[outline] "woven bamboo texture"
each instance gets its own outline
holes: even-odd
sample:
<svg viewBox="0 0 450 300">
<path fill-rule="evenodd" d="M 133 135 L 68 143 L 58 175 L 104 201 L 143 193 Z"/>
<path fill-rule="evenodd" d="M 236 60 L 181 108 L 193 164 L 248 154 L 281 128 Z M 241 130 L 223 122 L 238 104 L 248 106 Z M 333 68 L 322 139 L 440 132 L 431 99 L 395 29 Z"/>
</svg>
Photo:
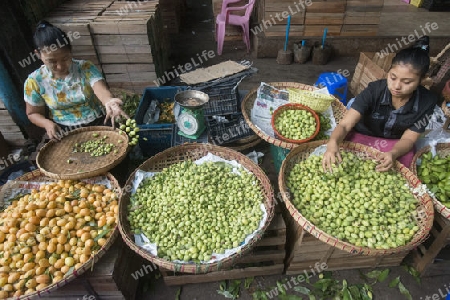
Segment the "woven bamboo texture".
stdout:
<svg viewBox="0 0 450 300">
<path fill-rule="evenodd" d="M 116 225 L 113 232 L 104 245 L 83 264 L 78 269 L 74 269 L 70 274 L 66 274 L 63 279 L 57 282 L 50 284 L 45 288 L 30 294 L 21 296 L 14 299 L 34 299 L 43 297 L 67 284 L 84 273 L 85 271 L 93 269 L 95 264 L 106 252 L 114 242 L 118 235 L 118 226 Z M 38 182 L 53 182 L 57 181 L 53 178 L 48 177 L 38 169 L 32 172 L 27 173 L 15 179 L 15 181 Z M 111 190 L 114 190 L 119 197 L 122 192 L 120 186 L 115 178 L 109 172 L 103 175 L 107 177 L 111 184 Z M 5 205 L 5 200 L 3 196 L 6 189 L 8 189 L 8 184 L 0 186 L 0 206 Z"/>
<path fill-rule="evenodd" d="M 241 106 L 242 113 L 247 123 L 252 130 L 260 137 L 267 142 L 275 146 L 287 149 L 292 149 L 299 145 L 292 143 L 288 143 L 276 138 L 271 137 L 254 125 L 251 120 L 251 111 L 257 96 L 257 89 L 253 89 L 253 90 L 249 92 L 243 100 Z M 292 82 L 272 82 L 267 84 L 275 87 L 279 89 L 284 89 L 293 88 L 307 90 L 312 90 L 315 88 L 313 86 Z M 346 107 L 337 99 L 331 103 L 333 113 L 337 123 L 342 119 L 346 112 Z"/>
<path fill-rule="evenodd" d="M 119 229 L 122 236 L 127 245 L 138 254 L 144 258 L 167 270 L 178 272 L 197 274 L 213 272 L 228 268 L 234 264 L 237 260 L 251 249 L 260 240 L 271 221 L 274 215 L 275 206 L 273 189 L 269 179 L 261 168 L 243 154 L 223 147 L 207 144 L 186 143 L 166 150 L 157 154 L 146 161 L 137 168 L 130 176 L 124 188 L 124 192 L 121 200 L 119 204 Z M 267 219 L 264 225 L 246 245 L 242 248 L 241 252 L 214 263 L 194 264 L 181 264 L 166 260 L 155 256 L 135 244 L 134 239 L 127 216 L 128 208 L 130 201 L 132 181 L 137 170 L 158 172 L 174 164 L 188 160 L 196 160 L 210 153 L 211 153 L 222 158 L 229 160 L 235 160 L 257 177 L 265 198 L 264 203 L 267 213 Z"/>
<path fill-rule="evenodd" d="M 410 166 L 410 169 L 415 176 L 417 176 L 417 166 L 418 160 L 422 155 L 431 151 L 431 146 L 426 146 L 418 151 L 414 156 Z M 450 209 L 441 203 L 436 197 L 432 197 L 436 211 L 440 213 L 442 216 L 448 220 L 450 220 Z M 446 157 L 450 155 L 450 143 L 438 143 L 435 147 L 437 156 L 438 155 L 441 157 Z"/>
<path fill-rule="evenodd" d="M 297 89 L 289 88 L 289 101 L 295 103 L 299 103 L 307 106 L 317 112 L 322 112 L 326 111 L 331 103 L 335 100 L 335 96 L 329 96 L 324 94 L 314 93 L 311 91 L 302 91 Z"/>
<path fill-rule="evenodd" d="M 320 128 L 320 121 L 318 116 L 315 111 L 307 106 L 301 104 L 295 103 L 291 103 L 281 106 L 275 110 L 272 116 L 271 124 L 275 134 L 275 136 L 284 141 L 289 143 L 298 144 L 305 143 L 315 138 L 319 132 Z M 305 139 L 298 140 L 290 139 L 286 137 L 282 136 L 275 126 L 276 120 L 282 112 L 286 111 L 289 110 L 305 110 L 309 112 L 313 115 L 316 123 L 316 129 L 314 133 L 309 137 Z"/>
<path fill-rule="evenodd" d="M 252 148 L 258 145 L 263 141 L 259 136 L 255 135 L 248 137 L 241 140 L 236 141 L 235 143 L 224 145 L 223 146 L 236 151 L 244 151 Z"/>
<path fill-rule="evenodd" d="M 327 141 L 316 141 L 300 145 L 291 151 L 283 162 L 281 168 L 278 179 L 279 187 L 287 208 L 289 212 L 297 223 L 305 230 L 318 239 L 332 246 L 350 253 L 375 256 L 376 255 L 384 255 L 408 251 L 421 244 L 427 237 L 433 225 L 434 211 L 432 198 L 427 194 L 420 196 L 414 195 L 418 200 L 419 204 L 417 208 L 417 221 L 419 230 L 407 245 L 395 248 L 378 250 L 366 247 L 359 247 L 336 238 L 330 235 L 318 228 L 304 217 L 295 207 L 289 199 L 289 191 L 286 185 L 286 179 L 293 167 L 298 163 L 308 158 L 309 156 L 318 146 L 326 144 Z M 349 142 L 343 142 L 340 146 L 340 151 L 351 152 L 363 159 L 377 159 L 381 152 L 373 148 L 361 144 Z M 394 170 L 399 173 L 406 179 L 410 186 L 414 188 L 421 184 L 418 178 L 406 167 L 397 161 Z"/>
<path fill-rule="evenodd" d="M 51 140 L 40 150 L 37 156 L 36 161 L 38 167 L 47 177 L 58 179 L 70 179 L 75 180 L 92 177 L 104 174 L 119 164 L 126 156 L 129 149 L 128 144 L 128 136 L 124 134 L 119 134 L 119 131 L 106 126 L 92 126 L 76 129 L 69 132 L 59 141 Z M 111 152 L 102 156 L 93 157 L 88 153 L 73 153 L 74 143 L 80 143 L 106 136 L 107 136 L 106 143 L 113 143 L 115 146 Z M 98 137 L 93 137 L 93 133 L 98 133 Z M 114 150 L 117 150 L 116 154 Z"/>
</svg>

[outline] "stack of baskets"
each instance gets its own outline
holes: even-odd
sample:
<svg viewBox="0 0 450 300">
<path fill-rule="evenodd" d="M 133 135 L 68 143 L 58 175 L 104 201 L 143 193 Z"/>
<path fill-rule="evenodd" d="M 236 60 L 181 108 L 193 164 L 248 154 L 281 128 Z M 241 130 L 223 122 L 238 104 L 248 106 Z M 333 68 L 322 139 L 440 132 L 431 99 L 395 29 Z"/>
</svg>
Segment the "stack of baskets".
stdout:
<svg viewBox="0 0 450 300">
<path fill-rule="evenodd" d="M 29 274 L 30 278 L 19 279 L 24 282 L 29 280 L 41 283 L 37 288 L 30 282 L 30 288 L 26 293 L 23 289 L 13 291 L 16 297 L 22 296 L 29 298 L 50 294 L 93 268 L 98 261 L 113 244 L 118 235 L 117 218 L 113 209 L 105 213 L 103 206 L 99 206 L 94 210 L 94 200 L 104 201 L 104 208 L 114 204 L 118 206 L 121 190 L 119 183 L 108 171 L 115 166 L 127 155 L 128 147 L 128 137 L 120 135 L 110 127 L 86 127 L 69 132 L 58 142 L 51 141 L 42 148 L 37 157 L 37 163 L 40 169 L 26 174 L 8 182 L 0 188 L 0 206 L 4 209 L 15 209 L 11 201 L 33 192 L 55 190 L 54 197 L 49 194 L 41 194 L 39 198 L 29 199 L 28 212 L 34 214 L 34 230 L 30 229 L 31 239 L 37 243 L 32 249 L 34 256 L 40 250 L 48 258 L 54 253 L 61 254 L 66 252 L 66 257 L 74 257 L 74 263 L 63 259 L 61 264 L 56 268 L 56 262 L 50 262 L 50 258 L 41 265 L 41 260 L 35 262 L 34 272 Z M 92 134 L 104 136 L 108 139 L 116 141 L 119 152 L 101 157 L 91 158 L 89 153 L 72 153 L 74 142 L 81 142 L 92 139 Z M 114 281 L 110 271 L 111 278 L 95 291 L 98 295 L 123 296 L 118 287 L 119 283 Z M 55 221 L 61 219 L 53 225 L 48 225 L 55 240 L 56 250 L 51 248 L 51 240 L 43 241 L 36 235 L 46 229 L 44 219 Z M 77 230 L 84 234 L 91 244 L 69 244 L 69 239 L 76 238 Z M 74 252 L 73 246 L 79 247 L 83 246 L 87 260 L 81 258 L 82 253 Z M 73 217 L 77 214 L 74 207 L 79 210 L 82 202 L 85 208 L 82 215 L 87 217 Z M 100 226 L 96 220 L 103 216 L 111 221 Z M 77 224 L 67 225 L 70 218 L 74 218 Z M 0 291 L 6 296 L 6 287 L 1 286 Z M 66 300 L 78 294 L 65 294 Z M 68 161 L 71 155 L 77 158 L 72 162 Z M 91 235 L 93 231 L 100 233 L 98 237 Z M 42 242 L 48 243 L 48 247 L 44 250 Z M 41 210 L 39 204 L 45 203 L 45 208 Z M 103 236 L 106 240 L 102 243 L 98 242 Z M 17 195 L 17 191 L 21 191 L 25 195 Z M 93 222 L 87 222 L 88 215 Z M 37 279 L 48 274 L 47 278 Z M 56 197 L 59 192 L 64 196 Z M 96 280 L 94 276 L 88 280 Z M 8 297 L 13 295 L 10 291 Z M 119 139 L 123 143 L 117 143 Z"/>
<path fill-rule="evenodd" d="M 292 150 L 283 162 L 278 179 L 280 191 L 290 216 L 288 222 L 288 241 L 287 274 L 294 274 L 306 270 L 317 261 L 327 263 L 328 270 L 399 265 L 410 250 L 418 246 L 426 239 L 432 226 L 434 214 L 432 198 L 427 194 L 415 195 L 418 202 L 416 219 L 419 229 L 410 242 L 403 246 L 389 249 L 376 249 L 360 246 L 356 246 L 330 235 L 322 230 L 302 215 L 293 204 L 288 196 L 290 192 L 287 186 L 287 178 L 294 166 L 309 157 L 316 148 L 326 143 L 326 141 L 317 141 L 300 145 Z M 344 142 L 340 147 L 340 151 L 351 152 L 364 159 L 376 159 L 380 152 L 373 148 L 364 145 L 348 142 Z M 421 184 L 417 177 L 407 168 L 397 162 L 394 170 L 401 174 L 406 180 L 411 188 L 416 188 Z"/>
<path fill-rule="evenodd" d="M 230 269 L 235 264 L 239 262 L 239 258 L 249 252 L 262 237 L 265 231 L 268 227 L 274 215 L 274 193 L 270 182 L 263 170 L 261 169 L 247 157 L 240 153 L 230 149 L 209 144 L 186 143 L 166 150 L 150 158 L 131 174 L 126 184 L 119 206 L 119 230 L 126 244 L 139 255 L 157 265 L 163 270 L 176 272 L 180 272 L 186 274 L 201 274 Z M 209 153 L 230 161 L 235 160 L 258 178 L 258 183 L 263 190 L 264 204 L 267 213 L 267 217 L 266 221 L 261 228 L 250 241 L 241 248 L 241 251 L 216 262 L 210 263 L 196 263 L 192 262 L 186 263 L 170 261 L 152 254 L 136 244 L 134 235 L 131 231 L 131 226 L 128 218 L 129 206 L 132 195 L 132 188 L 133 181 L 137 172 L 159 172 L 168 167 L 177 163 L 189 160 L 197 160 L 207 155 Z"/>
<path fill-rule="evenodd" d="M 284 160 L 289 151 L 299 145 L 297 144 L 286 142 L 270 136 L 253 124 L 251 117 L 251 111 L 253 108 L 257 95 L 257 89 L 250 91 L 243 100 L 241 106 L 242 113 L 248 125 L 259 137 L 270 144 L 270 149 L 274 162 L 276 172 L 280 170 L 282 161 Z M 297 94 L 306 95 L 306 92 L 311 92 L 317 89 L 313 86 L 292 82 L 273 82 L 267 84 L 279 89 L 286 89 L 302 90 Z M 312 97 L 305 97 L 294 95 L 296 100 L 313 106 L 312 108 L 322 111 L 329 107 L 330 103 L 327 98 L 323 101 L 315 102 L 311 102 Z M 332 110 L 337 124 L 341 120 L 346 112 L 346 108 L 338 99 L 333 97 L 331 104 Z M 324 102 L 327 103 L 325 108 Z M 315 98 L 315 93 L 313 94 Z"/>
</svg>

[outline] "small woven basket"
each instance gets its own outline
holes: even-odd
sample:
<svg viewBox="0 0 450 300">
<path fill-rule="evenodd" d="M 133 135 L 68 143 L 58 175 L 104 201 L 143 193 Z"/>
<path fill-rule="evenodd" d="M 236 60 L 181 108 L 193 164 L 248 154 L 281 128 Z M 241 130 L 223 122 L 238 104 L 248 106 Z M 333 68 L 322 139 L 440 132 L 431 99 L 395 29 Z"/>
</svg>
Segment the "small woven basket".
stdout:
<svg viewBox="0 0 450 300">
<path fill-rule="evenodd" d="M 427 237 L 433 225 L 434 212 L 432 198 L 427 194 L 420 196 L 414 195 L 419 202 L 417 209 L 418 215 L 417 219 L 419 230 L 407 245 L 390 249 L 374 249 L 366 247 L 359 247 L 336 238 L 318 228 L 304 217 L 295 207 L 289 199 L 289 190 L 286 184 L 286 180 L 292 169 L 296 164 L 308 158 L 311 153 L 319 146 L 326 144 L 327 141 L 316 141 L 300 145 L 291 151 L 283 162 L 279 174 L 278 181 L 281 194 L 288 210 L 293 219 L 305 230 L 321 241 L 337 248 L 353 254 L 358 254 L 374 256 L 379 255 L 384 255 L 409 251 L 423 242 Z M 343 142 L 340 147 L 340 151 L 344 151 L 351 152 L 364 159 L 376 159 L 381 152 L 373 148 L 361 144 L 349 142 Z M 421 184 L 419 180 L 409 169 L 398 162 L 397 161 L 394 170 L 399 173 L 406 179 L 410 186 L 414 188 Z"/>
<path fill-rule="evenodd" d="M 413 174 L 417 176 L 417 167 L 418 161 L 422 155 L 431 151 L 431 146 L 426 146 L 418 151 L 414 156 L 410 166 L 410 169 Z M 440 213 L 446 219 L 450 220 L 450 209 L 441 203 L 436 197 L 432 197 L 436 211 Z M 450 156 L 450 143 L 438 143 L 435 147 L 437 156 L 444 157 Z"/>
<path fill-rule="evenodd" d="M 126 156 L 129 150 L 128 143 L 128 136 L 125 134 L 119 134 L 119 131 L 107 126 L 93 126 L 76 129 L 69 132 L 59 141 L 51 140 L 39 151 L 36 160 L 36 164 L 43 174 L 51 178 L 60 179 L 70 179 L 75 180 L 93 177 L 104 174 L 119 164 Z M 76 143 L 81 143 L 93 139 L 93 133 L 98 133 L 99 137 L 107 136 L 106 142 L 111 141 L 115 146 L 117 153 L 112 152 L 106 155 L 95 157 L 91 157 L 89 153 L 73 153 L 73 148 Z M 117 142 L 121 139 L 121 143 Z"/>
<path fill-rule="evenodd" d="M 292 149 L 299 145 L 292 143 L 286 142 L 276 138 L 271 137 L 254 125 L 251 119 L 251 111 L 253 108 L 257 95 L 257 88 L 249 92 L 242 101 L 241 106 L 242 113 L 247 123 L 252 130 L 261 138 L 272 145 L 286 149 Z M 267 84 L 275 87 L 279 89 L 285 89 L 292 88 L 304 90 L 314 90 L 315 87 L 299 83 L 291 82 L 272 82 Z M 347 111 L 344 105 L 336 98 L 331 104 L 336 123 L 340 122 Z"/>
<path fill-rule="evenodd" d="M 57 282 L 50 284 L 42 290 L 26 295 L 18 297 L 13 297 L 16 299 L 34 299 L 42 297 L 60 288 L 80 276 L 85 272 L 94 268 L 94 264 L 104 255 L 114 242 L 118 235 L 118 226 L 116 225 L 112 233 L 100 250 L 90 257 L 88 261 L 81 265 L 78 269 L 74 269 L 70 274 L 66 274 L 63 279 Z M 58 181 L 53 178 L 48 177 L 39 170 L 35 170 L 35 171 L 27 173 L 15 179 L 16 182 L 22 181 L 25 182 L 54 182 Z M 109 173 L 103 175 L 107 177 L 111 184 L 111 190 L 114 190 L 120 198 L 122 192 L 120 186 L 115 178 Z M 6 204 L 3 196 L 8 188 L 8 183 L 0 187 L 0 206 L 4 207 Z"/>
<path fill-rule="evenodd" d="M 295 103 L 299 103 L 309 107 L 313 110 L 320 113 L 326 111 L 332 102 L 336 100 L 335 96 L 317 93 L 313 91 L 308 90 L 304 90 L 292 88 L 288 88 L 289 94 L 289 101 Z"/>
<path fill-rule="evenodd" d="M 295 144 L 300 144 L 305 143 L 315 138 L 319 132 L 320 128 L 320 121 L 318 115 L 310 108 L 304 105 L 295 103 L 290 103 L 292 104 L 288 104 L 281 106 L 275 110 L 272 116 L 271 123 L 273 129 L 276 136 L 283 141 Z M 305 139 L 300 140 L 290 139 L 286 137 L 282 136 L 275 126 L 277 118 L 279 117 L 281 113 L 288 110 L 305 110 L 311 113 L 315 120 L 316 124 L 316 128 L 314 133 L 309 137 Z"/>
<path fill-rule="evenodd" d="M 167 270 L 178 272 L 198 274 L 221 270 L 228 268 L 237 262 L 239 258 L 250 250 L 262 236 L 273 218 L 275 205 L 273 189 L 269 179 L 262 169 L 250 159 L 241 153 L 223 147 L 207 144 L 186 143 L 166 150 L 157 154 L 146 161 L 135 170 L 130 176 L 123 190 L 122 198 L 119 204 L 119 230 L 126 244 L 139 255 L 146 259 Z M 132 182 L 138 170 L 155 172 L 159 172 L 168 167 L 174 164 L 188 160 L 196 160 L 208 155 L 206 154 L 211 153 L 222 158 L 229 160 L 235 160 L 257 177 L 263 191 L 264 197 L 264 203 L 267 213 L 267 219 L 264 225 L 247 244 L 243 247 L 241 251 L 217 262 L 197 264 L 194 263 L 184 264 L 169 261 L 153 255 L 135 244 L 134 240 L 134 236 L 131 232 L 130 224 L 127 217 L 128 213 L 128 206 L 130 202 Z"/>
</svg>

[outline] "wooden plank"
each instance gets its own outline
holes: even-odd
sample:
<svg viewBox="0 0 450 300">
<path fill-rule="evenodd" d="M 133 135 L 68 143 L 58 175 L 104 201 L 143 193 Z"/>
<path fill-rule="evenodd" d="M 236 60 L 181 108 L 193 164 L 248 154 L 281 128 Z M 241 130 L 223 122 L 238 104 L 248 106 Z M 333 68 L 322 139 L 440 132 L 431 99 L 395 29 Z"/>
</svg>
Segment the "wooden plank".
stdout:
<svg viewBox="0 0 450 300">
<path fill-rule="evenodd" d="M 304 24 L 309 25 L 339 25 L 343 24 L 344 20 L 344 13 L 323 13 L 307 12 L 305 16 Z"/>
<path fill-rule="evenodd" d="M 330 36 L 339 36 L 341 32 L 342 25 L 305 25 L 304 28 L 304 36 L 323 36 L 323 34 L 325 27 L 328 28 L 328 33 L 326 33 Z"/>
<path fill-rule="evenodd" d="M 99 21 L 92 22 L 90 26 L 93 34 L 117 34 L 124 35 L 131 34 L 129 35 L 143 34 L 147 34 L 147 27 L 149 19 L 142 20 L 133 21 L 113 22 L 114 21 L 106 22 L 97 22 Z"/>
<path fill-rule="evenodd" d="M 152 51 L 150 45 L 120 45 L 110 46 L 97 45 L 96 48 L 99 54 L 99 55 L 106 54 L 147 54 L 151 55 Z"/>
<path fill-rule="evenodd" d="M 276 25 L 278 26 L 272 26 L 265 30 L 264 32 L 266 36 L 285 36 L 286 27 L 279 25 L 281 26 Z M 304 35 L 304 25 L 292 25 L 290 31 L 290 37 L 300 37 Z"/>
<path fill-rule="evenodd" d="M 97 47 L 99 45 L 108 46 L 112 46 L 120 44 L 123 45 L 149 45 L 148 35 L 146 34 L 134 35 L 110 35 L 104 34 L 106 35 L 94 35 L 94 43 Z"/>
<path fill-rule="evenodd" d="M 260 240 L 257 245 L 260 246 L 276 246 L 280 245 L 284 246 L 286 241 L 286 236 L 278 236 L 274 237 L 266 237 Z"/>
<path fill-rule="evenodd" d="M 306 10 L 307 14 L 308 12 L 327 13 L 344 13 L 346 9 L 346 1 L 341 0 L 335 1 L 322 1 L 312 0 L 312 4 L 308 6 L 307 6 Z"/>
<path fill-rule="evenodd" d="M 212 282 L 224 280 L 236 279 L 259 276 L 278 275 L 282 273 L 284 268 L 283 263 L 278 265 L 263 267 L 251 267 L 226 271 L 211 272 L 206 274 L 191 275 L 173 276 L 163 276 L 164 281 L 166 285 L 181 285 L 193 283 L 199 283 Z"/>
<path fill-rule="evenodd" d="M 360 12 L 346 11 L 344 19 L 344 24 L 371 24 L 376 25 L 380 23 L 381 12 Z"/>
<path fill-rule="evenodd" d="M 341 36 L 375 36 L 378 34 L 378 30 L 379 26 L 377 25 L 343 25 L 342 27 Z"/>
<path fill-rule="evenodd" d="M 267 251 L 268 250 L 259 252 L 257 251 L 243 256 L 238 260 L 237 260 L 236 264 L 249 263 L 273 262 L 276 264 L 279 263 L 283 263 L 286 254 L 284 250 L 273 250 Z"/>
<path fill-rule="evenodd" d="M 145 63 L 150 64 L 148 63 L 153 63 L 153 58 L 151 54 L 99 54 L 99 59 L 102 64 L 121 63 Z"/>
<path fill-rule="evenodd" d="M 121 73 L 142 72 L 154 72 L 155 70 L 155 65 L 153 64 L 103 64 L 102 67 L 105 74 Z"/>
<path fill-rule="evenodd" d="M 264 26 L 264 21 L 267 25 L 271 24 L 282 25 L 286 25 L 287 23 L 287 18 L 283 18 L 281 14 L 278 13 L 280 12 L 270 12 L 266 11 L 262 23 Z M 294 14 L 291 17 L 291 25 L 300 25 L 304 24 L 305 14 L 305 12 L 302 12 Z"/>
</svg>

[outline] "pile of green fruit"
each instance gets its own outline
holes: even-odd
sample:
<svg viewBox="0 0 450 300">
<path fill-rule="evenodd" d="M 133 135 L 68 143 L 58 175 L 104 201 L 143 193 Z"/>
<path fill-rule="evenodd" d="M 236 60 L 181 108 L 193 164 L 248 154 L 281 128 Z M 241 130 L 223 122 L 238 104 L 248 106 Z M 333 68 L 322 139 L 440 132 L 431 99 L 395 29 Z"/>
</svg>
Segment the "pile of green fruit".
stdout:
<svg viewBox="0 0 450 300">
<path fill-rule="evenodd" d="M 318 113 L 320 123 L 320 127 L 319 132 L 314 139 L 315 140 L 322 140 L 327 139 L 330 137 L 325 134 L 326 130 L 327 132 L 330 128 L 331 130 L 331 123 L 330 119 L 322 114 Z"/>
<path fill-rule="evenodd" d="M 427 152 L 421 156 L 421 163 L 419 167 L 418 165 L 417 172 L 418 176 L 421 181 L 426 184 L 430 191 L 435 194 L 438 200 L 445 206 L 450 207 L 450 154 L 446 157 L 440 157 L 438 154 L 433 157 L 431 152 Z"/>
<path fill-rule="evenodd" d="M 313 114 L 307 110 L 299 109 L 288 109 L 281 112 L 275 120 L 274 124 L 277 131 L 284 137 L 290 139 L 297 140 L 301 140 L 306 139 L 310 137 L 315 133 L 316 129 L 316 121 Z"/>
<path fill-rule="evenodd" d="M 129 143 L 127 143 L 131 146 L 137 145 L 139 138 L 139 128 L 136 123 L 136 120 L 132 119 L 126 119 L 128 120 L 119 122 L 120 134 L 125 133 L 128 135 L 129 139 Z"/>
<path fill-rule="evenodd" d="M 341 152 L 343 161 L 338 165 L 333 166 L 333 172 L 324 172 L 322 165 L 323 155 L 317 156 L 311 156 L 295 165 L 288 176 L 287 185 L 291 192 L 293 204 L 303 216 L 325 232 L 339 239 L 350 243 L 356 246 L 362 246 L 377 249 L 390 249 L 405 245 L 410 241 L 419 228 L 416 220 L 418 201 L 413 195 L 408 186 L 406 181 L 400 174 L 393 171 L 383 172 L 375 171 L 376 162 L 362 159 L 350 152 Z"/>
<path fill-rule="evenodd" d="M 73 148 L 73 152 L 81 152 L 90 153 L 91 156 L 96 157 L 106 155 L 110 153 L 115 147 L 116 146 L 112 143 L 106 143 L 107 136 L 104 136 L 99 139 L 88 140 L 88 141 L 81 143 L 75 143 L 74 147 Z M 94 138 L 98 138 L 100 134 L 96 133 L 91 134 Z"/>
<path fill-rule="evenodd" d="M 156 175 L 141 182 L 135 194 L 131 195 L 131 202 L 128 208 L 128 218 L 133 234 L 144 233 L 147 238 L 158 247 L 158 257 L 173 261 L 210 261 L 212 253 L 223 254 L 225 250 L 237 247 L 244 241 L 245 237 L 255 231 L 259 226 L 263 213 L 260 206 L 263 200 L 263 193 L 256 177 L 243 169 L 238 169 L 239 174 L 235 173 L 230 165 L 222 162 L 208 162 L 198 165 L 191 161 L 186 161 L 172 165 Z"/>
</svg>

